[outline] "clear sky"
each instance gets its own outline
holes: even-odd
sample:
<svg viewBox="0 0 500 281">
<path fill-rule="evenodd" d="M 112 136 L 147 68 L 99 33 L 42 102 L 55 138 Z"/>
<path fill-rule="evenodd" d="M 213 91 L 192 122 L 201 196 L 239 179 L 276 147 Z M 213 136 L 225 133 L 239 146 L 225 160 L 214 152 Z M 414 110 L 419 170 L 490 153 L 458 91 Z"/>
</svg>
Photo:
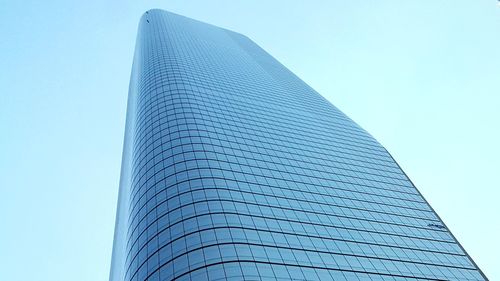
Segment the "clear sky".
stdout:
<svg viewBox="0 0 500 281">
<path fill-rule="evenodd" d="M 127 93 L 138 20 L 148 8 L 161 8 L 243 33 L 251 38 L 376 137 L 392 154 L 470 254 L 491 280 L 500 280 L 500 147 L 500 7 L 495 0 L 403 0 L 269 1 L 243 0 L 211 1 L 136 1 L 68 0 L 34 1 L 0 0 L 0 280 L 16 281 L 21 280 L 108 280 L 123 138 Z"/>
</svg>

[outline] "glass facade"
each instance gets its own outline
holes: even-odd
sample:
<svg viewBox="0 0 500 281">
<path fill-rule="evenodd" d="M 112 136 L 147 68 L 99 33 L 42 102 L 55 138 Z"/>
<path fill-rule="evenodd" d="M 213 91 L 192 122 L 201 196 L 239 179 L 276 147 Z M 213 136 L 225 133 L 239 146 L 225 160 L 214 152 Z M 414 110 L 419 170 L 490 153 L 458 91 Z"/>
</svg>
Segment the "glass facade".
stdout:
<svg viewBox="0 0 500 281">
<path fill-rule="evenodd" d="M 140 23 L 130 86 L 127 121 L 111 273 L 110 280 L 432 280 L 487 280 L 390 155 L 374 138 L 249 39 L 237 33 L 160 10 L 150 10 L 143 16 Z"/>
</svg>

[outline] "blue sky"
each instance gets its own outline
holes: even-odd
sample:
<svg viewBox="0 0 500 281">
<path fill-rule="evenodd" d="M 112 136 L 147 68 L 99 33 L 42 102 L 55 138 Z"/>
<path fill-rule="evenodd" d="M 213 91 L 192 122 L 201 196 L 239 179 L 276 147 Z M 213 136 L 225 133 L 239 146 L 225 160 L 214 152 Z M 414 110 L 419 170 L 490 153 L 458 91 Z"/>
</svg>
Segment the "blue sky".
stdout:
<svg viewBox="0 0 500 281">
<path fill-rule="evenodd" d="M 108 280 L 123 138 L 127 92 L 138 21 L 143 12 L 151 8 L 161 8 L 243 33 L 251 38 L 376 137 L 392 154 L 470 254 L 491 280 L 500 279 L 498 264 L 500 228 L 500 180 L 500 7 L 495 0 L 440 0 L 408 1 L 395 0 L 303 1 L 165 1 L 14 1 L 0 0 L 0 169 L 0 280 Z"/>
</svg>

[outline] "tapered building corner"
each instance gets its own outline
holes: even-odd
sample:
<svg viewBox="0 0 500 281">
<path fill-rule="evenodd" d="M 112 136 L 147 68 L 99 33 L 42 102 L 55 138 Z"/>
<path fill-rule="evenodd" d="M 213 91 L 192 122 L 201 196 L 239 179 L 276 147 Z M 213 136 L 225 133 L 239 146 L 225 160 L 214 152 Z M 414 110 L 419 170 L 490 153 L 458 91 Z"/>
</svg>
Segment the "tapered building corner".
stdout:
<svg viewBox="0 0 500 281">
<path fill-rule="evenodd" d="M 150 10 L 140 20 L 129 92 L 125 138 L 110 280 L 360 280 L 487 280 L 472 260 L 387 151 L 369 134 L 248 38 L 228 30 L 160 10 Z"/>
</svg>

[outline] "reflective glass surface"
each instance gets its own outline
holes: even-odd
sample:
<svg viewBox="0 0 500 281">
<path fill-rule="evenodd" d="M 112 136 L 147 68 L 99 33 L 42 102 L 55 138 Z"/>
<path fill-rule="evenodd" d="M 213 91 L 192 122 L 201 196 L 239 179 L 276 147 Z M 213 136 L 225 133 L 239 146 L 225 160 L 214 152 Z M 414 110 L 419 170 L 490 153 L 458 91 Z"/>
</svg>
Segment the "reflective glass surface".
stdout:
<svg viewBox="0 0 500 281">
<path fill-rule="evenodd" d="M 131 82 L 119 208 L 113 260 L 122 259 L 115 268 L 114 280 L 438 280 L 485 280 L 481 273 L 387 151 L 371 136 L 247 37 L 230 31 L 160 10 L 151 10 L 144 15 L 140 23 Z"/>
</svg>

